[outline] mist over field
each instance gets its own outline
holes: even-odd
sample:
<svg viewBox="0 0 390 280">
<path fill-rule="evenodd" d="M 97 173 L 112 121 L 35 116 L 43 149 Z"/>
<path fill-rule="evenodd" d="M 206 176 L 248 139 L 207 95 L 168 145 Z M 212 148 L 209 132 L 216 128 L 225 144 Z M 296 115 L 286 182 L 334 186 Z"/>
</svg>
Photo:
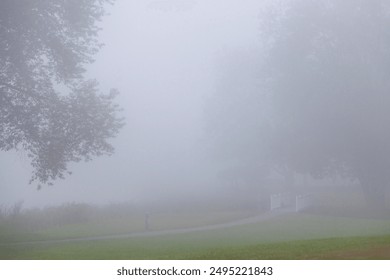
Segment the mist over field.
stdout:
<svg viewBox="0 0 390 280">
<path fill-rule="evenodd" d="M 96 79 L 102 92 L 115 88 L 120 92 L 114 100 L 122 109 L 116 113 L 126 123 L 108 141 L 115 150 L 111 156 L 99 156 L 86 163 L 70 160 L 66 167 L 73 173 L 62 179 L 55 178 L 53 185 L 43 185 L 38 192 L 39 179 L 29 184 L 33 168 L 24 145 L 2 148 L 0 163 L 1 206 L 9 207 L 22 200 L 25 208 L 74 203 L 103 204 L 127 202 L 138 205 L 185 203 L 189 201 L 206 202 L 220 199 L 229 204 L 235 198 L 252 204 L 269 202 L 270 195 L 287 192 L 298 194 L 321 191 L 328 186 L 354 189 L 370 203 L 386 199 L 389 182 L 389 108 L 387 63 L 389 58 L 387 29 L 389 22 L 389 10 L 385 1 L 293 1 L 240 1 L 166 0 L 132 1 L 118 0 L 112 5 L 106 3 L 97 38 L 104 45 L 93 57 L 94 61 L 86 66 L 85 78 Z M 7 78 L 4 71 L 1 82 Z M 3 84 L 1 90 L 8 91 Z"/>
<path fill-rule="evenodd" d="M 390 94 L 390 3 L 385 0 L 212 0 L 79 0 L 57 1 L 0 0 L 0 259 L 267 259 L 390 259 Z"/>
<path fill-rule="evenodd" d="M 197 196 L 206 197 L 220 191 L 216 187 L 216 174 L 218 167 L 210 154 L 210 142 L 205 134 L 205 104 L 215 90 L 215 64 L 218 57 L 240 48 L 252 48 L 258 44 L 258 1 L 248 1 L 244 3 L 232 1 L 149 1 L 117 1 L 114 6 L 107 5 L 108 13 L 100 24 L 99 40 L 105 44 L 96 57 L 96 61 L 88 67 L 88 75 L 98 80 L 103 91 L 115 86 L 120 92 L 117 101 L 123 109 L 120 114 L 126 118 L 126 125 L 112 142 L 116 152 L 110 157 L 97 158 L 88 163 L 71 164 L 72 176 L 56 181 L 54 185 L 37 191 L 35 186 L 28 184 L 31 171 L 26 153 L 22 151 L 1 152 L 1 204 L 10 205 L 23 199 L 25 207 L 52 205 L 68 202 L 105 203 L 128 201 L 132 202 L 180 199 L 180 197 Z"/>
</svg>

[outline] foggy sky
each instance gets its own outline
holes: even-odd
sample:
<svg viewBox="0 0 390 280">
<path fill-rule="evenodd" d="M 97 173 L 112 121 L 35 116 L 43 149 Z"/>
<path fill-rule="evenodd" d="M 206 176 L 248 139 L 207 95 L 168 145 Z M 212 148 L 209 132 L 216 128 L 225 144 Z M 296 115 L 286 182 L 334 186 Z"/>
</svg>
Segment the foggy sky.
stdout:
<svg viewBox="0 0 390 280">
<path fill-rule="evenodd" d="M 215 168 L 208 152 L 207 137 L 204 132 L 204 105 L 207 99 L 215 90 L 215 63 L 218 57 L 238 49 L 252 49 L 259 44 L 258 31 L 258 11 L 262 1 L 253 0 L 237 1 L 216 0 L 172 1 L 135 1 L 119 0 L 109 9 L 110 13 L 101 24 L 102 30 L 99 38 L 105 45 L 96 57 L 96 61 L 89 68 L 88 77 L 97 78 L 104 93 L 111 87 L 118 88 L 121 94 L 117 100 L 124 110 L 122 114 L 126 119 L 126 125 L 117 138 L 113 140 L 116 151 L 113 156 L 96 158 L 88 163 L 70 164 L 73 175 L 37 192 L 36 186 L 28 184 L 31 169 L 23 151 L 1 153 L 0 181 L 1 185 L 0 205 L 10 205 L 23 199 L 25 207 L 60 204 L 66 202 L 105 203 L 127 201 L 146 201 L 192 195 L 207 196 L 216 184 Z"/>
</svg>

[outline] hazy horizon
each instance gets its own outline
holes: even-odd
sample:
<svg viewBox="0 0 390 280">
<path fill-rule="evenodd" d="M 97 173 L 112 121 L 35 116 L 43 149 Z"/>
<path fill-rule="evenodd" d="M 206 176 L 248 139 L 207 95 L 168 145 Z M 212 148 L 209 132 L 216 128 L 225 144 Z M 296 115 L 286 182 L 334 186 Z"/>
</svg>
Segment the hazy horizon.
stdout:
<svg viewBox="0 0 390 280">
<path fill-rule="evenodd" d="M 70 202 L 101 203 L 163 199 L 167 196 L 200 196 L 215 192 L 220 183 L 216 177 L 218 169 L 210 153 L 210 144 L 205 133 L 205 120 L 204 115 L 205 103 L 215 91 L 215 71 L 217 58 L 238 50 L 250 50 L 258 46 L 258 8 L 262 2 L 254 1 L 181 1 L 189 4 L 181 5 L 174 1 L 172 5 L 159 1 L 127 1 L 121 0 L 108 7 L 109 13 L 100 25 L 102 29 L 99 39 L 104 45 L 96 57 L 96 61 L 88 67 L 88 76 L 97 79 L 103 92 L 114 86 L 120 91 L 117 101 L 124 110 L 120 113 L 126 118 L 126 125 L 114 141 L 115 153 L 110 157 L 98 157 L 87 163 L 70 164 L 72 175 L 63 180 L 57 180 L 53 186 L 45 186 L 38 192 L 35 184 L 29 185 L 31 170 L 28 160 L 23 151 L 2 152 L 0 178 L 2 186 L 0 204 L 9 206 L 23 200 L 25 207 L 52 205 Z"/>
</svg>

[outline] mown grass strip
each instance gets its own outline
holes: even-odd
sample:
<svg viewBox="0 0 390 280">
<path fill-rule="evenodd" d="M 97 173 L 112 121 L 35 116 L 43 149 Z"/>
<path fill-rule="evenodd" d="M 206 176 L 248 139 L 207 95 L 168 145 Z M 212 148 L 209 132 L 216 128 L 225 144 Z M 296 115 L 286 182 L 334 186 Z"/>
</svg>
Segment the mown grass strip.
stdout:
<svg viewBox="0 0 390 280">
<path fill-rule="evenodd" d="M 31 245 L 15 248 L 8 247 L 2 248 L 1 254 L 2 258 L 11 259 L 94 259 L 102 260 L 119 259 L 164 259 L 173 260 L 177 259 L 224 260 L 255 259 L 253 260 L 271 259 L 275 260 L 280 259 L 287 260 L 294 259 L 298 260 L 313 259 L 390 259 L 390 235 L 379 236 L 352 237 L 306 240 L 260 244 L 244 245 L 229 244 L 213 246 L 212 244 L 198 243 L 187 244 L 183 246 L 182 242 L 171 239 L 169 244 L 165 243 L 161 239 L 155 240 L 150 245 L 146 245 L 147 240 L 143 238 L 136 240 L 115 240 L 100 242 L 92 241 L 79 243 L 61 244 L 38 246 Z"/>
</svg>

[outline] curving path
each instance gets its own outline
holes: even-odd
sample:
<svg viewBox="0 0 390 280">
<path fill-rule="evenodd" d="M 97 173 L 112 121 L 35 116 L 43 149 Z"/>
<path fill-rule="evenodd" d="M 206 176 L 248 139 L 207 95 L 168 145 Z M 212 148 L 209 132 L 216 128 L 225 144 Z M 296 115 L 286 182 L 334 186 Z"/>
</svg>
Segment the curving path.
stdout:
<svg viewBox="0 0 390 280">
<path fill-rule="evenodd" d="M 50 240 L 36 241 L 14 242 L 8 243 L 0 243 L 0 246 L 19 245 L 27 245 L 50 244 L 65 243 L 69 242 L 92 241 L 101 240 L 120 239 L 132 237 L 139 237 L 158 236 L 172 234 L 188 233 L 201 231 L 205 231 L 217 229 L 227 228 L 240 225 L 251 224 L 259 222 L 268 220 L 276 216 L 285 215 L 288 213 L 284 211 L 273 211 L 271 212 L 267 212 L 257 216 L 242 219 L 230 222 L 219 224 L 211 225 L 189 228 L 175 229 L 154 231 L 134 232 L 135 233 L 121 234 L 100 236 L 75 238 L 63 239 Z"/>
</svg>

